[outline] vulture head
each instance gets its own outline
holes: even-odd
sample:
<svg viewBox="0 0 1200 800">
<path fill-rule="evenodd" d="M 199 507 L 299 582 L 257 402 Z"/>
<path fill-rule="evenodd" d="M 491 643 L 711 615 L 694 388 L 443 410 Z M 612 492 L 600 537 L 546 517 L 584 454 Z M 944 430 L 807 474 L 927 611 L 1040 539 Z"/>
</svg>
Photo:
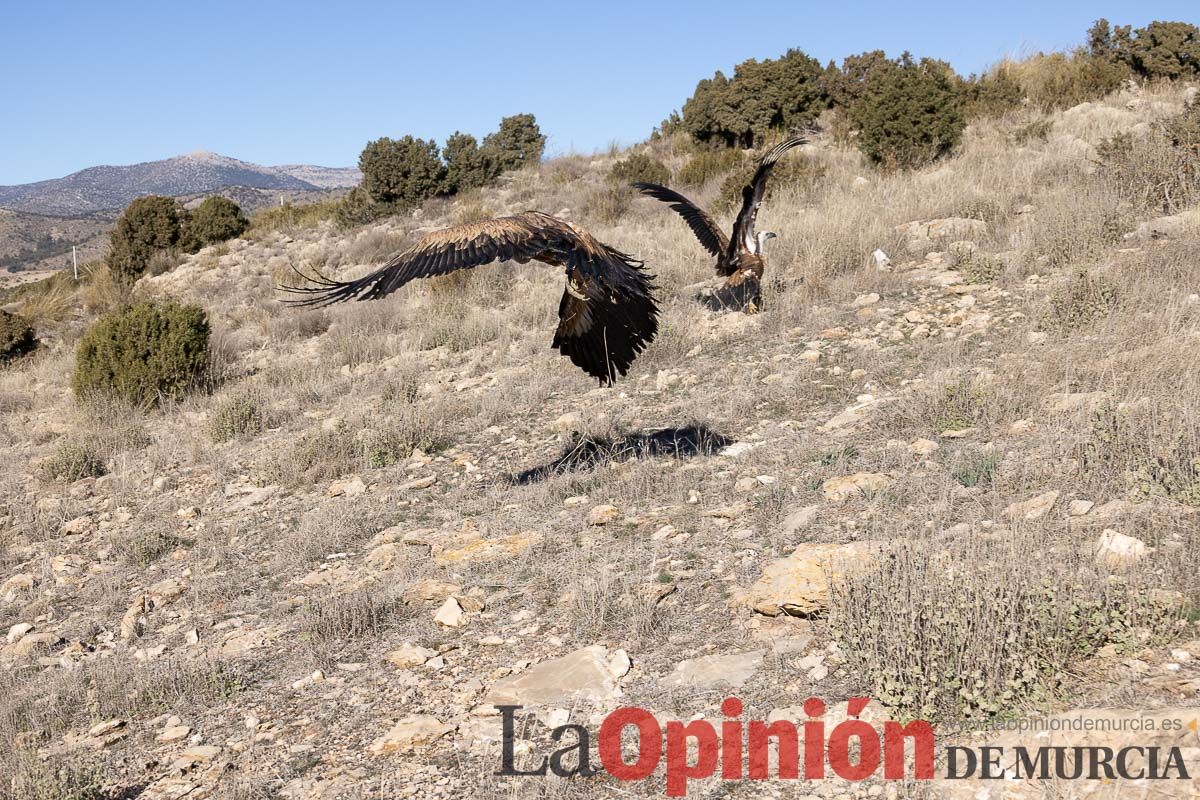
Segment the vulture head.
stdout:
<svg viewBox="0 0 1200 800">
<path fill-rule="evenodd" d="M 766 241 L 777 237 L 776 233 L 768 231 L 758 232 L 756 239 L 756 254 L 761 254 L 763 251 L 763 247 Z"/>
</svg>

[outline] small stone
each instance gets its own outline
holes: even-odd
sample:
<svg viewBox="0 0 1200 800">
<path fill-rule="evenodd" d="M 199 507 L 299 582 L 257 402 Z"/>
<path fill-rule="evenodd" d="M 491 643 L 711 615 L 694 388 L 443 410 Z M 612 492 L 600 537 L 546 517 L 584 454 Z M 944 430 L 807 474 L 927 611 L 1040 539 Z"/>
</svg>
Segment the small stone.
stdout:
<svg viewBox="0 0 1200 800">
<path fill-rule="evenodd" d="M 609 505 L 596 505 L 589 512 L 587 520 L 588 524 L 592 526 L 599 526 L 606 525 L 619 519 L 621 515 L 619 510 L 615 506 Z"/>
<path fill-rule="evenodd" d="M 212 761 L 222 751 L 222 747 L 211 745 L 199 745 L 190 747 L 183 752 L 182 757 L 194 763 L 207 763 Z"/>
<path fill-rule="evenodd" d="M 465 621 L 465 613 L 458 600 L 452 596 L 447 599 L 434 615 L 434 621 L 446 627 L 457 628 L 462 626 Z"/>
<path fill-rule="evenodd" d="M 400 647 L 388 653 L 384 658 L 399 669 L 406 669 L 423 664 L 436 655 L 436 651 L 410 643 L 405 643 Z"/>
<path fill-rule="evenodd" d="M 920 438 L 908 445 L 908 450 L 918 457 L 926 458 L 939 449 L 940 445 L 936 442 L 928 439 Z"/>
<path fill-rule="evenodd" d="M 182 725 L 177 725 L 166 728 L 155 737 L 155 740 L 160 743 L 171 743 L 184 740 L 190 735 L 191 731 L 190 727 Z"/>
<path fill-rule="evenodd" d="M 861 472 L 850 475 L 832 478 L 824 482 L 822 490 L 826 499 L 833 502 L 844 502 L 849 498 L 878 492 L 890 485 L 892 480 L 888 475 L 880 473 L 869 473 Z"/>
<path fill-rule="evenodd" d="M 865 308 L 877 304 L 881 300 L 879 293 L 869 293 L 857 296 L 850 306 L 853 308 Z"/>
<path fill-rule="evenodd" d="M 1027 521 L 1035 521 L 1047 515 L 1056 502 L 1060 494 L 1056 489 L 1038 495 L 1025 501 L 1014 502 L 1005 508 L 1005 515 L 1011 519 L 1015 519 Z"/>
<path fill-rule="evenodd" d="M 377 739 L 369 748 L 369 752 L 377 757 L 400 752 L 408 752 L 433 743 L 453 730 L 453 726 L 445 724 L 432 715 L 411 715 L 400 720 L 385 734 Z"/>
<path fill-rule="evenodd" d="M 15 624 L 11 626 L 7 634 L 7 642 L 11 644 L 16 642 L 35 628 L 31 623 L 24 622 Z"/>
<path fill-rule="evenodd" d="M 113 719 L 96 724 L 89 729 L 88 735 L 92 737 L 100 737 L 124 727 L 128 722 L 123 719 Z"/>
<path fill-rule="evenodd" d="M 1127 566 L 1138 562 L 1146 555 L 1148 548 L 1142 540 L 1110 529 L 1105 529 L 1099 538 L 1096 549 L 1095 557 L 1096 563 L 1114 567 Z"/>
<path fill-rule="evenodd" d="M 1068 508 L 1068 514 L 1071 516 L 1082 516 L 1088 514 L 1095 505 L 1093 501 L 1081 499 L 1075 499 L 1070 502 Z"/>
<path fill-rule="evenodd" d="M 412 480 L 400 485 L 400 489 L 404 491 L 413 491 L 425 489 L 431 487 L 437 480 L 437 475 L 430 475 L 425 477 Z"/>
<path fill-rule="evenodd" d="M 582 416 L 577 412 L 569 412 L 561 415 L 554 421 L 552 427 L 559 432 L 566 432 L 578 428 L 582 420 Z"/>
<path fill-rule="evenodd" d="M 366 490 L 366 485 L 359 476 L 354 478 L 334 481 L 327 489 L 327 495 L 331 497 L 344 496 L 351 497 L 363 494 Z"/>
</svg>

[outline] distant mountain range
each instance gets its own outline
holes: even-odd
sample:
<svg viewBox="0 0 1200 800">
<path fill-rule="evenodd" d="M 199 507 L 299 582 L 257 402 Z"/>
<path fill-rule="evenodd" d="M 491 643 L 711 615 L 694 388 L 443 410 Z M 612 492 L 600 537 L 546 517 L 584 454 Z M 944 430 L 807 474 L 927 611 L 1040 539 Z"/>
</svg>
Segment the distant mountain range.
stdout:
<svg viewBox="0 0 1200 800">
<path fill-rule="evenodd" d="M 359 182 L 361 175 L 355 168 L 334 168 L 306 165 L 263 166 L 208 152 L 197 152 L 162 160 L 124 166 L 98 166 L 85 169 L 61 178 L 10 186 L 0 186 L 0 208 L 35 214 L 74 217 L 100 212 L 121 209 L 136 197 L 151 194 L 178 196 L 215 192 L 226 187 L 242 187 L 280 192 L 307 192 L 352 187 Z"/>
<path fill-rule="evenodd" d="M 107 248 L 107 234 L 122 209 L 138 196 L 154 194 L 176 197 L 189 208 L 208 195 L 219 194 L 234 200 L 248 213 L 279 202 L 280 195 L 292 203 L 311 202 L 356 186 L 362 178 L 358 169 L 300 165 L 263 166 L 208 152 L 197 152 L 171 158 L 125 166 L 100 166 L 88 168 L 61 178 L 20 185 L 0 186 L 0 271 L 61 268 L 69 263 L 72 244 L 81 248 L 80 261 L 101 257 Z"/>
</svg>

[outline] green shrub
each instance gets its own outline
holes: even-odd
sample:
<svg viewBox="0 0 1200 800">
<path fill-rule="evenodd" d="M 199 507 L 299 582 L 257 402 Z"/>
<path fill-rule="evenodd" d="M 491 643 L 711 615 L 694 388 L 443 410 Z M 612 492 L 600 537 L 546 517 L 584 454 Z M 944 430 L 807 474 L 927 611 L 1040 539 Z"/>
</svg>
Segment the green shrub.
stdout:
<svg viewBox="0 0 1200 800">
<path fill-rule="evenodd" d="M 77 396 L 84 400 L 95 395 L 111 395 L 140 407 L 153 405 L 165 398 L 178 399 L 199 382 L 207 367 L 209 348 L 209 326 L 204 311 L 197 306 L 144 302 L 100 318 L 82 337 L 78 346 L 72 386 Z"/>
<path fill-rule="evenodd" d="M 1200 28 L 1184 22 L 1154 21 L 1142 28 L 1134 29 L 1127 25 L 1111 28 L 1107 20 L 1102 18 L 1096 22 L 1088 32 L 1089 54 L 1109 62 L 1126 64 L 1137 75 L 1146 78 L 1186 79 L 1200 74 Z"/>
<path fill-rule="evenodd" d="M 990 484 L 1000 464 L 1001 456 L 994 452 L 976 452 L 960 459 L 951 469 L 951 473 L 955 480 L 961 485 L 968 488 L 986 484 Z"/>
<path fill-rule="evenodd" d="M 238 204 L 222 196 L 210 196 L 188 214 L 182 226 L 180 243 L 185 252 L 194 253 L 208 245 L 239 237 L 249 228 L 249 223 Z"/>
<path fill-rule="evenodd" d="M 179 244 L 181 233 L 181 218 L 179 206 L 173 198 L 152 195 L 139 198 L 131 202 L 117 222 L 110 235 L 111 249 L 106 260 L 113 275 L 118 281 L 128 285 L 133 283 L 144 274 L 154 254 L 159 251 L 175 247 Z"/>
<path fill-rule="evenodd" d="M 836 108 L 850 108 L 865 94 L 867 82 L 878 73 L 889 68 L 894 63 L 887 58 L 884 50 L 876 50 L 848 56 L 844 59 L 840 68 L 831 62 L 822 78 L 822 83 L 828 95 L 830 104 Z"/>
<path fill-rule="evenodd" d="M 760 145 L 775 131 L 799 129 L 811 125 L 828 103 L 823 77 L 825 73 L 819 63 L 801 51 L 792 49 L 778 59 L 759 61 L 752 59 L 737 65 L 732 79 L 727 79 L 720 71 L 711 79 L 700 80 L 692 96 L 683 104 L 681 127 L 697 141 L 715 146 L 748 148 Z"/>
<path fill-rule="evenodd" d="M 243 391 L 226 398 L 216 405 L 210 417 L 208 426 L 210 438 L 219 443 L 237 438 L 246 439 L 254 437 L 270 427 L 271 416 L 261 395 L 255 392 Z"/>
<path fill-rule="evenodd" d="M 962 88 L 964 114 L 967 119 L 1000 115 L 1020 107 L 1024 99 L 1024 92 L 1021 85 L 1005 64 L 981 76 L 973 76 L 966 81 Z"/>
<path fill-rule="evenodd" d="M 435 195 L 442 189 L 446 169 L 439 157 L 439 151 L 436 142 L 406 136 L 397 140 L 385 137 L 368 143 L 360 155 L 359 167 L 363 175 L 362 185 L 373 200 L 386 203 L 417 204 Z"/>
<path fill-rule="evenodd" d="M 493 163 L 497 173 L 519 169 L 524 166 L 539 163 L 544 152 L 546 137 L 542 134 L 534 116 L 530 114 L 517 114 L 501 119 L 498 131 L 484 137 L 481 149 Z"/>
<path fill-rule="evenodd" d="M 316 227 L 320 222 L 336 218 L 345 198 L 295 205 L 288 203 L 282 206 L 275 206 L 257 211 L 253 216 L 247 236 L 251 238 L 273 231 Z"/>
<path fill-rule="evenodd" d="M 663 185 L 669 183 L 671 176 L 669 169 L 660 161 L 645 153 L 636 153 L 623 160 L 614 163 L 609 172 L 608 179 L 611 183 L 626 184 L 637 182 L 645 182 Z"/>
<path fill-rule="evenodd" d="M 918 168 L 947 153 L 959 143 L 966 123 L 959 106 L 959 98 L 943 64 L 925 59 L 916 63 L 906 54 L 887 68 L 878 70 L 871 75 L 861 96 L 850 109 L 851 119 L 859 131 L 858 146 L 871 162 L 887 168 Z"/>
<path fill-rule="evenodd" d="M 349 229 L 368 224 L 385 215 L 388 207 L 373 200 L 367 190 L 362 185 L 352 188 L 337 204 L 333 213 L 333 218 L 337 226 L 343 229 Z"/>
<path fill-rule="evenodd" d="M 725 175 L 732 170 L 741 166 L 745 160 L 743 153 L 736 149 L 724 149 L 720 150 L 702 150 L 691 157 L 688 161 L 679 171 L 677 178 L 678 183 L 685 186 L 701 186 L 711 179 Z"/>
<path fill-rule="evenodd" d="M 60 444 L 43 468 L 47 476 L 51 479 L 66 482 L 73 482 L 88 477 L 99 477 L 107 473 L 105 461 L 100 457 L 93 446 L 84 443 L 67 441 Z"/>
<path fill-rule="evenodd" d="M 32 351 L 36 346 L 35 331 L 22 316 L 5 311 L 0 309 L 0 365 L 18 358 Z"/>
<path fill-rule="evenodd" d="M 491 149 L 480 149 L 474 136 L 456 131 L 447 140 L 442 152 L 447 166 L 445 180 L 445 193 L 450 194 L 484 186 L 496 178 L 501 172 L 500 166 Z"/>
<path fill-rule="evenodd" d="M 1077 446 L 1075 455 L 1081 476 L 1091 487 L 1104 492 L 1117 491 L 1138 500 L 1163 497 L 1194 507 L 1200 506 L 1200 440 L 1195 422 L 1184 417 L 1177 408 L 1156 407 L 1149 403 L 1121 405 L 1108 404 L 1093 413 L 1089 434 Z M 1108 485 L 1115 479 L 1118 485 Z"/>
</svg>

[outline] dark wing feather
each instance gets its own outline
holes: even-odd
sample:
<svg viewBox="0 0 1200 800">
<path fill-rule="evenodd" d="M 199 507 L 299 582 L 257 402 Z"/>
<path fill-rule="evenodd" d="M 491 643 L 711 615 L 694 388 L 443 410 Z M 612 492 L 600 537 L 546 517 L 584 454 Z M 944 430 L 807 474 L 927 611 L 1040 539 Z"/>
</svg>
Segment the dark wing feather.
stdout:
<svg viewBox="0 0 1200 800">
<path fill-rule="evenodd" d="M 668 188 L 652 183 L 634 183 L 630 185 L 643 194 L 668 204 L 670 208 L 681 216 L 705 249 L 718 258 L 728 249 L 728 241 L 724 233 L 707 214 L 684 196 Z"/>
<path fill-rule="evenodd" d="M 560 320 L 552 346 L 558 349 L 574 363 L 603 384 L 612 384 L 619 375 L 625 375 L 635 358 L 655 338 L 658 309 L 654 296 L 653 276 L 646 273 L 640 261 L 592 239 L 595 250 L 590 253 L 585 250 L 576 251 L 569 256 L 567 263 L 569 289 L 562 296 L 559 309 Z M 573 296 L 572 291 L 585 296 L 586 300 Z"/>
<path fill-rule="evenodd" d="M 552 345 L 603 384 L 625 374 L 636 357 L 657 334 L 657 306 L 653 297 L 654 286 L 642 263 L 552 216 L 537 211 L 451 228 L 429 234 L 374 272 L 354 281 L 344 282 L 306 276 L 314 286 L 280 288 L 307 296 L 293 304 L 323 306 L 350 300 L 376 299 L 390 294 L 412 280 L 479 266 L 497 260 L 540 261 L 565 268 L 570 291 L 565 292 L 559 308 L 560 322 Z M 572 295 L 572 291 L 585 297 L 584 301 Z"/>
<path fill-rule="evenodd" d="M 793 148 L 807 143 L 808 139 L 803 136 L 795 136 L 785 140 L 774 147 L 761 158 L 754 175 L 749 184 L 742 189 L 743 204 L 735 221 L 727 252 L 727 259 L 736 261 L 737 251 L 752 252 L 747 240 L 754 239 L 756 214 L 764 196 L 767 180 L 774 165 L 784 153 Z"/>
<path fill-rule="evenodd" d="M 523 214 L 452 227 L 428 234 L 410 248 L 395 256 L 380 268 L 359 279 L 346 282 L 331 281 L 320 276 L 315 277 L 305 276 L 315 286 L 279 287 L 284 291 L 307 296 L 302 299 L 287 301 L 297 305 L 324 306 L 354 299 L 361 300 L 379 299 L 396 291 L 412 280 L 446 274 L 454 271 L 476 267 L 495 261 L 519 260 L 526 261 L 536 258 L 546 249 L 546 240 L 538 231 L 540 221 L 536 217 L 545 215 Z"/>
</svg>

